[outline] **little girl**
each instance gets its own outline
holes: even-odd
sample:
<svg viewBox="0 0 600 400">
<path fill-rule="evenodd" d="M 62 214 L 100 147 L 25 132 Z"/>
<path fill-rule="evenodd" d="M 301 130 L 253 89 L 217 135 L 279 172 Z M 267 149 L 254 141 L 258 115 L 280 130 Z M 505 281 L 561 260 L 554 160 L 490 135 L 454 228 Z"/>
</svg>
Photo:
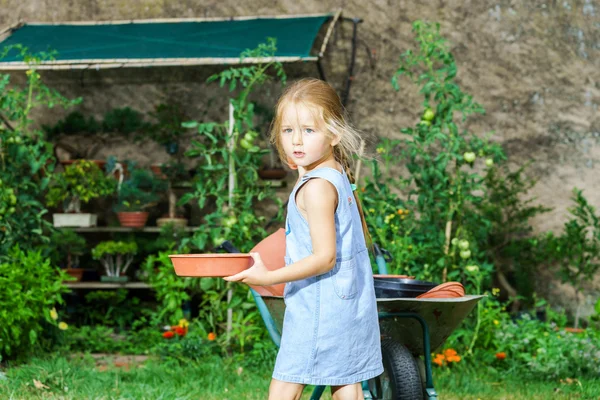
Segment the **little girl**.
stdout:
<svg viewBox="0 0 600 400">
<path fill-rule="evenodd" d="M 299 399 L 306 384 L 331 386 L 333 400 L 352 400 L 363 399 L 361 382 L 379 376 L 383 371 L 376 300 L 366 238 L 368 234 L 361 206 L 351 184 L 350 155 L 356 153 L 360 143 L 359 134 L 346 121 L 340 98 L 330 84 L 316 79 L 304 79 L 290 86 L 278 101 L 270 138 L 277 148 L 281 158 L 299 171 L 299 178 L 289 197 L 286 224 L 286 267 L 271 271 L 267 269 L 257 253 L 252 253 L 255 263 L 250 269 L 224 279 L 258 285 L 270 285 L 286 282 L 283 296 L 286 305 L 281 342 L 269 391 L 269 400 Z"/>
</svg>

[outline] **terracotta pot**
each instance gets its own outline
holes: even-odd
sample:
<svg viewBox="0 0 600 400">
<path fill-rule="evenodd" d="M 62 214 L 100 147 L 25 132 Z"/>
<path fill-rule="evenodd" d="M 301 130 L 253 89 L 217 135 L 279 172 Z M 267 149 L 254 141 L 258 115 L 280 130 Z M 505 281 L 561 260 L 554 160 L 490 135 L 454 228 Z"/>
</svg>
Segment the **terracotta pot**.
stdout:
<svg viewBox="0 0 600 400">
<path fill-rule="evenodd" d="M 132 227 L 139 228 L 144 227 L 147 221 L 149 213 L 147 212 L 118 212 L 117 215 L 120 222 L 121 226 L 126 227 Z"/>
<path fill-rule="evenodd" d="M 581 328 L 567 327 L 566 327 L 562 329 L 564 329 L 564 331 L 572 333 L 581 333 L 585 332 L 585 329 Z"/>
<path fill-rule="evenodd" d="M 152 164 L 150 167 L 151 170 L 158 178 L 163 179 L 167 179 L 167 177 L 162 171 L 162 164 Z"/>
<path fill-rule="evenodd" d="M 75 278 L 77 282 L 81 281 L 84 271 L 83 269 L 79 268 L 67 268 L 66 271 L 67 274 Z"/>
<path fill-rule="evenodd" d="M 459 298 L 464 296 L 459 293 L 459 292 L 453 290 L 443 289 L 442 290 L 432 291 L 427 292 L 416 297 L 419 299 L 426 298 Z"/>
<path fill-rule="evenodd" d="M 286 239 L 285 230 L 281 228 L 269 236 L 268 236 L 256 245 L 251 251 L 259 253 L 264 264 L 270 270 L 276 270 L 285 267 Z M 283 296 L 285 285 L 283 283 L 270 286 L 260 286 L 248 285 L 262 296 L 274 296 L 279 297 Z"/>
<path fill-rule="evenodd" d="M 287 172 L 282 168 L 262 168 L 257 171 L 257 172 L 259 176 L 263 179 L 268 180 L 277 180 L 285 178 L 287 174 Z"/>
<path fill-rule="evenodd" d="M 427 292 L 416 297 L 418 298 L 453 298 L 464 297 L 465 291 L 463 285 L 459 282 L 446 282 L 435 287 L 431 289 Z"/>
<path fill-rule="evenodd" d="M 169 255 L 177 275 L 187 277 L 224 277 L 233 275 L 243 271 L 253 265 L 253 259 L 249 254 L 229 253 L 221 254 L 187 254 Z"/>
</svg>

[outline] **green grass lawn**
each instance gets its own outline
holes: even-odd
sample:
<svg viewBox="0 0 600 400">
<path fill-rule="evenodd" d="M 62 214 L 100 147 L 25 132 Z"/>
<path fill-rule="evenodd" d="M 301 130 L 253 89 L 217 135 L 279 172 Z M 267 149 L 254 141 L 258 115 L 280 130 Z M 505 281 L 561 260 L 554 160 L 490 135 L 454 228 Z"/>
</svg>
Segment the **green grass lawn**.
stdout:
<svg viewBox="0 0 600 400">
<path fill-rule="evenodd" d="M 0 399 L 196 399 L 211 400 L 266 399 L 272 365 L 266 365 L 262 368 L 245 369 L 217 358 L 206 363 L 179 364 L 154 360 L 118 367 L 109 358 L 107 362 L 99 362 L 88 356 L 80 359 L 71 359 L 58 356 L 53 358 L 35 359 L 24 365 L 2 369 L 8 379 L 0 379 Z M 499 399 L 600 399 L 600 380 L 584 380 L 579 384 L 564 385 L 559 382 L 521 382 L 514 378 L 504 381 L 492 380 L 472 374 L 436 370 L 434 377 L 440 400 Z M 311 391 L 308 387 L 302 399 L 309 399 Z M 331 399 L 328 389 L 322 399 Z"/>
</svg>

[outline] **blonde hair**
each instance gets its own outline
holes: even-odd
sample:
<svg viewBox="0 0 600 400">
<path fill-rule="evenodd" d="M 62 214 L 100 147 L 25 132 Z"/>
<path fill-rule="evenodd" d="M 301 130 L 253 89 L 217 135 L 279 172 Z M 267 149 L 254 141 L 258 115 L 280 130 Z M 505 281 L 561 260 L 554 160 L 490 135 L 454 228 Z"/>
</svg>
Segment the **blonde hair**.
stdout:
<svg viewBox="0 0 600 400">
<path fill-rule="evenodd" d="M 352 155 L 360 153 L 363 135 L 350 124 L 339 96 L 333 87 L 326 82 L 318 79 L 310 78 L 297 81 L 288 87 L 280 97 L 275 108 L 275 116 L 272 122 L 270 132 L 270 140 L 277 150 L 280 158 L 283 163 L 290 165 L 281 141 L 281 130 L 283 119 L 283 112 L 289 104 L 303 104 L 309 108 L 318 110 L 319 118 L 325 129 L 325 134 L 331 137 L 336 136 L 340 139 L 338 144 L 334 146 L 333 151 L 334 158 L 342 165 L 351 183 L 355 183 L 351 169 L 353 162 Z M 355 190 L 354 195 L 361 219 L 364 234 L 366 243 L 370 246 L 371 240 L 364 216 L 361 203 Z"/>
</svg>

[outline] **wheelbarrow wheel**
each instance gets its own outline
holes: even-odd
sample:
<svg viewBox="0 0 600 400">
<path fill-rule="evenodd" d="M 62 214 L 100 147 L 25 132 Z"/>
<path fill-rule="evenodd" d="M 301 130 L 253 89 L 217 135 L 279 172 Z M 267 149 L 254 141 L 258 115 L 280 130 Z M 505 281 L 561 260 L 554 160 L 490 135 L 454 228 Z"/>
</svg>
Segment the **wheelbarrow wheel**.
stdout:
<svg viewBox="0 0 600 400">
<path fill-rule="evenodd" d="M 415 359 L 405 346 L 390 339 L 384 339 L 382 342 L 382 352 L 384 368 L 383 374 L 373 379 L 369 380 L 369 389 L 371 393 L 372 399 L 383 400 L 423 400 L 423 388 L 418 366 Z"/>
</svg>

